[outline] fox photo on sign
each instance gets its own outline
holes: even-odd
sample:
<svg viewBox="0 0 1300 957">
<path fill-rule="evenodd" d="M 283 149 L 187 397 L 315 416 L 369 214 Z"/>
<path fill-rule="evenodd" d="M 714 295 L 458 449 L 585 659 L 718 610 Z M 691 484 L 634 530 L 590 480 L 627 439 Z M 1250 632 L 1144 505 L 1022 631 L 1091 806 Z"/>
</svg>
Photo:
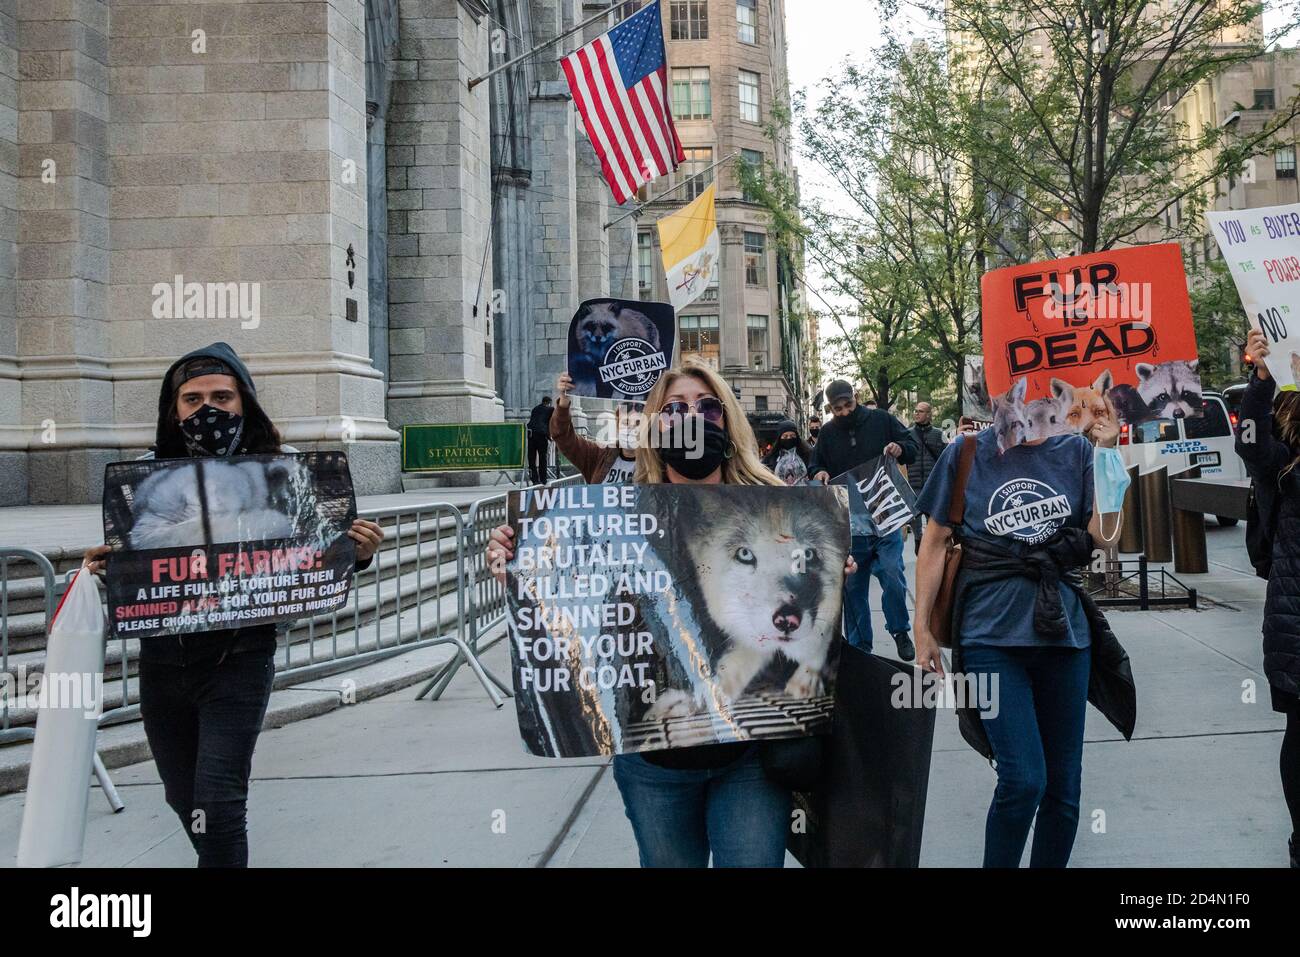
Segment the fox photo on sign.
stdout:
<svg viewBox="0 0 1300 957">
<path fill-rule="evenodd" d="M 334 611 L 347 603 L 355 561 L 354 541 L 346 534 L 357 514 L 347 457 L 338 451 L 302 454 L 242 455 L 236 459 L 198 458 L 120 462 L 107 466 L 103 504 L 105 540 L 112 550 L 106 573 L 111 637 L 137 637 L 193 633 L 280 622 Z"/>
<path fill-rule="evenodd" d="M 1262 331 L 1268 341 L 1270 353 L 1263 361 L 1281 390 L 1294 390 L 1300 382 L 1300 204 L 1206 213 L 1206 217 L 1232 276 L 1251 326 Z"/>
<path fill-rule="evenodd" d="M 674 312 L 671 305 L 664 303 L 627 301 L 615 299 L 593 299 L 582 303 L 570 323 L 567 368 L 573 383 L 571 395 L 642 402 L 665 370 L 671 365 L 676 336 Z"/>
<path fill-rule="evenodd" d="M 1170 243 L 1104 252 L 994 270 L 981 277 L 984 312 L 984 375 L 993 404 L 993 424 L 1000 449 L 1070 431 L 1087 432 L 1098 417 L 1114 416 L 1130 425 L 1149 420 L 1201 416 L 1203 407 L 1197 348 L 1180 246 Z"/>
<path fill-rule="evenodd" d="M 526 750 L 538 756 L 571 757 L 660 750 L 722 742 L 799 737 L 827 731 L 833 706 L 844 565 L 850 547 L 847 490 L 839 487 L 774 487 L 626 485 L 529 489 L 510 494 L 510 521 L 515 533 L 515 557 L 506 565 L 507 619 L 520 730 Z"/>
</svg>

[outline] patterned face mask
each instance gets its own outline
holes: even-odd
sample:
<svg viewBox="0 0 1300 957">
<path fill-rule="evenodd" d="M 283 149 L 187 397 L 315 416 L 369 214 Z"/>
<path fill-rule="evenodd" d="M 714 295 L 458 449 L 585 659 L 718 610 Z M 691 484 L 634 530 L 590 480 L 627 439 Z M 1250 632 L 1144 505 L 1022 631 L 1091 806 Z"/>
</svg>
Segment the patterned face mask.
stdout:
<svg viewBox="0 0 1300 957">
<path fill-rule="evenodd" d="M 244 421 L 241 415 L 205 404 L 198 410 L 180 423 L 186 445 L 192 456 L 229 456 L 238 448 L 242 436 Z"/>
</svg>

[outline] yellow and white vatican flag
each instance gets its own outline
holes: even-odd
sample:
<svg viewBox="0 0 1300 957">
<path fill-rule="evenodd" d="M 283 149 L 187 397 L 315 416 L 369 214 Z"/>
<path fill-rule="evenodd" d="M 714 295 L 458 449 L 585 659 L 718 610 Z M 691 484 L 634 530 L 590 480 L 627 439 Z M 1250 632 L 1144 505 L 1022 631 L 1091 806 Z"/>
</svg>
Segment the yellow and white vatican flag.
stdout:
<svg viewBox="0 0 1300 957">
<path fill-rule="evenodd" d="M 715 212 L 716 184 L 710 184 L 702 194 L 682 209 L 659 220 L 657 225 L 671 303 L 675 311 L 679 311 L 701 296 L 706 288 L 714 281 L 720 260 L 720 245 Z"/>
</svg>

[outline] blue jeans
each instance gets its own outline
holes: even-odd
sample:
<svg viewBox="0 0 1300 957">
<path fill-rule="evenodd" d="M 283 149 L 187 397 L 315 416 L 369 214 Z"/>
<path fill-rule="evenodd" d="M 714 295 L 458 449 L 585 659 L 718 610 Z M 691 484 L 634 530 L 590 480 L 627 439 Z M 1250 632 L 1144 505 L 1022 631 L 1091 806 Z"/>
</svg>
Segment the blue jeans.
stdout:
<svg viewBox="0 0 1300 957">
<path fill-rule="evenodd" d="M 722 768 L 710 770 L 681 770 L 659 767 L 637 754 L 617 755 L 613 760 L 613 773 L 636 839 L 641 867 L 705 868 L 712 851 L 714 867 L 782 867 L 792 808 L 792 794 L 769 780 L 763 771 L 756 746 L 751 746 L 742 758 Z"/>
<path fill-rule="evenodd" d="M 981 718 L 996 760 L 997 784 L 986 822 L 984 866 L 1018 868 L 1031 824 L 1034 828 L 1030 867 L 1063 867 L 1067 865 L 1078 828 L 1084 729 L 1090 668 L 1090 650 L 1052 647 L 1004 648 L 978 645 L 962 648 L 962 671 L 967 674 L 998 674 L 996 717 L 989 716 L 988 708 Z"/>
<path fill-rule="evenodd" d="M 910 630 L 910 624 L 906 601 L 906 580 L 904 572 L 901 531 L 885 536 L 853 536 L 851 553 L 858 566 L 857 572 L 846 578 L 843 594 L 846 639 L 853 645 L 867 652 L 871 652 L 873 642 L 869 595 L 872 574 L 880 580 L 882 588 L 882 605 L 888 630 L 892 633 Z"/>
</svg>

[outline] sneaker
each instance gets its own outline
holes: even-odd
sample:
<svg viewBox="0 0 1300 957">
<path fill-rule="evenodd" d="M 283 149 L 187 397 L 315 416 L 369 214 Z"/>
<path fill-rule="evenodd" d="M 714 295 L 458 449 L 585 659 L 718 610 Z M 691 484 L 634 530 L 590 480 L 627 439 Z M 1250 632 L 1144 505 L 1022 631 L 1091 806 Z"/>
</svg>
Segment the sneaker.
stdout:
<svg viewBox="0 0 1300 957">
<path fill-rule="evenodd" d="M 901 660 L 905 662 L 909 662 L 915 660 L 915 650 L 914 645 L 907 630 L 891 633 L 896 643 L 898 655 Z"/>
</svg>

